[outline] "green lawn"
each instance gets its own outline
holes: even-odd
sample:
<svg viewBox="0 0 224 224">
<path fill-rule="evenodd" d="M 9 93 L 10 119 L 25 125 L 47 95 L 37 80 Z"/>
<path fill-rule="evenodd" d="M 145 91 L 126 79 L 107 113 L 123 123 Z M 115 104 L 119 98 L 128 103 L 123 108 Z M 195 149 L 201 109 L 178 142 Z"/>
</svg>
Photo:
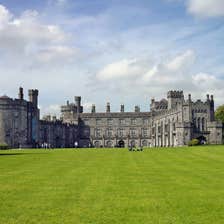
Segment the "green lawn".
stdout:
<svg viewBox="0 0 224 224">
<path fill-rule="evenodd" d="M 0 151 L 0 224 L 16 223 L 27 224 L 37 223 L 62 224 L 72 223 L 77 224 L 81 223 L 90 224 L 136 224 L 177 224 L 199 224 L 224 223 L 224 146 L 205 146 L 201 147 L 162 149 L 147 149 L 142 152 L 130 152 L 126 149 L 84 149 L 74 150 L 70 149 L 50 150 L 22 150 Z"/>
</svg>

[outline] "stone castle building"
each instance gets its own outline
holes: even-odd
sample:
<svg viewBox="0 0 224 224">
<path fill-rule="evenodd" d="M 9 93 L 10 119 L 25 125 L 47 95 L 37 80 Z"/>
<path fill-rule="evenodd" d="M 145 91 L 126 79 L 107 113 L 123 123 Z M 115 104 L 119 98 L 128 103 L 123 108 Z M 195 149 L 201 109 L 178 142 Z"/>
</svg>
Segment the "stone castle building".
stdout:
<svg viewBox="0 0 224 224">
<path fill-rule="evenodd" d="M 222 123 L 215 121 L 214 112 L 214 100 L 212 95 L 207 97 L 205 101 L 198 100 L 193 102 L 189 93 L 187 100 L 184 97 L 183 91 L 168 91 L 167 98 L 159 101 L 151 99 L 150 110 L 147 112 L 141 112 L 139 107 L 135 106 L 134 112 L 125 112 L 124 105 L 121 105 L 120 112 L 111 112 L 110 107 L 110 103 L 107 103 L 105 112 L 96 112 L 96 105 L 92 105 L 91 113 L 84 113 L 81 103 L 81 97 L 77 96 L 74 103 L 69 103 L 68 100 L 66 105 L 61 106 L 61 118 L 46 116 L 40 119 L 38 104 L 38 90 L 28 90 L 29 100 L 24 99 L 23 89 L 20 87 L 18 98 L 14 99 L 4 96 L 0 97 L 0 143 L 7 143 L 11 148 L 24 147 L 36 147 L 46 145 L 59 148 L 62 147 L 123 147 L 134 146 L 157 147 L 180 146 L 187 145 L 190 140 L 197 137 L 201 142 L 206 142 L 210 144 L 223 144 L 223 128 Z"/>
</svg>

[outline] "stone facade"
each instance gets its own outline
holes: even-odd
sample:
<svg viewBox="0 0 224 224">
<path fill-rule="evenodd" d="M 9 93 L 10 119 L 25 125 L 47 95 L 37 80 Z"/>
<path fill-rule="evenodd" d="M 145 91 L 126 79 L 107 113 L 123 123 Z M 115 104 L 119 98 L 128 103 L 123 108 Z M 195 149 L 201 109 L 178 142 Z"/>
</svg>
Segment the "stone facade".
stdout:
<svg viewBox="0 0 224 224">
<path fill-rule="evenodd" d="M 106 112 L 102 113 L 97 113 L 95 105 L 92 106 L 91 113 L 83 113 L 83 109 L 81 105 L 81 97 L 75 97 L 75 103 L 68 104 L 61 107 L 62 119 L 65 123 L 73 123 L 79 125 L 79 133 L 80 135 L 78 140 L 80 146 L 92 145 L 96 147 L 112 147 L 116 146 L 120 147 L 133 145 L 134 146 L 152 146 L 157 147 L 180 146 L 187 145 L 190 140 L 194 138 L 198 138 L 201 141 L 211 144 L 222 144 L 222 123 L 215 121 L 214 114 L 214 100 L 212 94 L 211 96 L 207 95 L 206 101 L 197 100 L 196 102 L 193 102 L 190 94 L 187 100 L 184 99 L 183 91 L 168 91 L 167 98 L 160 101 L 151 100 L 150 111 L 148 112 L 140 112 L 140 108 L 136 105 L 134 112 L 124 112 L 124 105 L 121 105 L 120 112 L 110 112 L 110 103 L 107 103 L 106 108 Z"/>
<path fill-rule="evenodd" d="M 23 89 L 20 87 L 18 99 L 13 99 L 6 96 L 0 97 L 0 143 L 4 142 L 14 148 L 19 147 L 36 147 L 45 145 L 53 147 L 72 147 L 76 146 L 81 147 L 119 147 L 138 146 L 157 147 L 180 146 L 187 145 L 191 139 L 197 138 L 201 141 L 211 144 L 223 144 L 223 125 L 214 119 L 214 100 L 212 95 L 207 97 L 205 101 L 198 100 L 193 102 L 190 94 L 185 101 L 183 91 L 168 91 L 167 98 L 159 101 L 151 99 L 150 110 L 142 113 L 137 105 L 133 112 L 125 112 L 124 105 L 121 105 L 120 112 L 111 112 L 110 107 L 110 103 L 107 103 L 105 112 L 96 112 L 96 106 L 92 105 L 91 113 L 84 113 L 81 103 L 81 97 L 77 96 L 74 103 L 67 103 L 61 107 L 61 118 L 46 116 L 43 119 L 39 120 L 38 97 L 38 90 L 29 90 L 29 101 L 23 100 Z"/>
<path fill-rule="evenodd" d="M 23 95 L 23 89 L 20 87 L 18 99 L 14 99 L 7 97 L 9 96 L 4 96 L 0 97 L 0 143 L 7 143 L 11 147 L 17 148 L 18 147 L 32 147 L 38 143 L 39 139 L 39 110 L 37 106 L 38 104 L 38 90 L 29 90 L 29 101 L 24 100 Z"/>
</svg>

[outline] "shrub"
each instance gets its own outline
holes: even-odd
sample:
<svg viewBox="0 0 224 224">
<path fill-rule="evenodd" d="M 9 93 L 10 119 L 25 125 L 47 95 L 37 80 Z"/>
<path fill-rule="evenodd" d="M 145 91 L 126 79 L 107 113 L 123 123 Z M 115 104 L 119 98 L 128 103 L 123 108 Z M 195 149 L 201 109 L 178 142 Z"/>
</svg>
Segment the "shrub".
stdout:
<svg viewBox="0 0 224 224">
<path fill-rule="evenodd" d="M 223 122 L 221 123 L 224 123 L 224 105 L 220 106 L 216 109 L 215 114 L 216 119 Z"/>
<path fill-rule="evenodd" d="M 9 149 L 9 148 L 8 144 L 4 143 L 0 143 L 0 150 L 2 150 Z"/>
<path fill-rule="evenodd" d="M 188 144 L 188 146 L 196 146 L 200 144 L 199 140 L 197 139 L 192 139 Z"/>
</svg>

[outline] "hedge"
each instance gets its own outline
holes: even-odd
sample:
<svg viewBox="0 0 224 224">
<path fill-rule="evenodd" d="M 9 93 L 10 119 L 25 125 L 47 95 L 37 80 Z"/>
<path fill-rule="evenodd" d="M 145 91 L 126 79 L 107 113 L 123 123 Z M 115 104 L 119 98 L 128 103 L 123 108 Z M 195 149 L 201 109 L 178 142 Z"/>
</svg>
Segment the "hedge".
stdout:
<svg viewBox="0 0 224 224">
<path fill-rule="evenodd" d="M 191 139 L 193 140 L 189 141 L 188 146 L 195 146 L 200 144 L 200 143 L 198 139 Z"/>
<path fill-rule="evenodd" d="M 2 150 L 9 149 L 9 148 L 8 144 L 4 143 L 0 143 L 0 150 Z"/>
</svg>

